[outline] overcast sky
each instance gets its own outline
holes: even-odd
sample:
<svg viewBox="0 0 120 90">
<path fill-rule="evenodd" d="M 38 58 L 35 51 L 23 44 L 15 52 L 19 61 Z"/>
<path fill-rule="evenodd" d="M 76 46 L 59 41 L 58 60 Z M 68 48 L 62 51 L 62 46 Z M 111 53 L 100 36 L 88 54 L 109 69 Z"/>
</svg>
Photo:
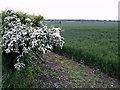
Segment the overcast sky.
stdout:
<svg viewBox="0 0 120 90">
<path fill-rule="evenodd" d="M 120 0 L 0 0 L 0 11 L 3 10 L 7 9 L 11 9 L 16 11 L 20 11 L 28 13 L 33 14 L 33 13 L 37 15 L 37 14 L 41 14 L 46 19 L 93 19 L 110 20 L 118 20 L 118 1 Z"/>
</svg>

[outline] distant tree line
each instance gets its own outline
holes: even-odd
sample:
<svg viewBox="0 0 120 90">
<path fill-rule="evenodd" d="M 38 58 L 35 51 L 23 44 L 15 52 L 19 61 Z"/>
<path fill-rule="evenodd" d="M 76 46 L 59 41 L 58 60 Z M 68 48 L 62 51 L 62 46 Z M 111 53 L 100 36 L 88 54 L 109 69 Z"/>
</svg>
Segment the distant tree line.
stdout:
<svg viewBox="0 0 120 90">
<path fill-rule="evenodd" d="M 44 19 L 44 21 L 59 21 L 61 24 L 61 21 L 82 21 L 95 22 L 120 22 L 120 20 L 93 20 L 81 19 Z"/>
</svg>

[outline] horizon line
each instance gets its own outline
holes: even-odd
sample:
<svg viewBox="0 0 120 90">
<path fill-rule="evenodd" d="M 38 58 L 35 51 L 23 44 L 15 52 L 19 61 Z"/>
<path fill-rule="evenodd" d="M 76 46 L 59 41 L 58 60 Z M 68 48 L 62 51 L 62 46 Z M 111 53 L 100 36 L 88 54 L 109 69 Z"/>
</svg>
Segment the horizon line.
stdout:
<svg viewBox="0 0 120 90">
<path fill-rule="evenodd" d="M 46 20 L 69 20 L 67 21 L 71 20 L 75 21 L 73 20 L 78 20 L 79 22 L 79 20 L 92 21 L 120 21 L 120 20 L 108 20 L 96 19 L 43 19 Z"/>
</svg>

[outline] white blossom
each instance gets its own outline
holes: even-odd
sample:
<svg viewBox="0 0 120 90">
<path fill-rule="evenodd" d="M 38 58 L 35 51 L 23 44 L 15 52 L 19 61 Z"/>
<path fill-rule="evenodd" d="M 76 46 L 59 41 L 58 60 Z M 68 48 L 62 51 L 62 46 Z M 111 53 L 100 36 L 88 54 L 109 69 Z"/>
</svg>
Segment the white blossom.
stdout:
<svg viewBox="0 0 120 90">
<path fill-rule="evenodd" d="M 26 18 L 25 21 L 27 22 L 31 22 L 31 19 L 30 18 Z"/>
<path fill-rule="evenodd" d="M 13 11 L 7 11 L 6 14 L 6 16 L 3 21 L 4 21 L 5 25 L 4 28 L 5 29 L 1 31 L 3 35 L 2 36 L 2 40 L 4 41 L 0 42 L 2 46 L 3 47 L 4 47 L 2 51 L 5 51 L 7 53 L 12 53 L 10 52 L 18 53 L 22 53 L 22 55 L 17 56 L 20 57 L 16 60 L 19 62 L 15 64 L 15 68 L 19 70 L 20 68 L 25 66 L 24 63 L 20 63 L 19 60 L 21 56 L 22 58 L 23 54 L 24 53 L 28 53 L 33 49 L 37 47 L 37 49 L 43 53 L 43 54 L 47 52 L 49 50 L 53 49 L 53 45 L 60 45 L 61 49 L 63 47 L 64 41 L 63 42 L 64 38 L 60 35 L 61 28 L 53 28 L 55 27 L 49 28 L 40 21 L 40 25 L 41 23 L 42 27 L 36 27 L 38 26 L 32 27 L 32 25 L 32 20 L 30 18 L 26 18 L 25 21 L 28 23 L 31 23 L 31 24 L 29 24 L 29 26 L 26 24 L 21 23 L 20 17 L 19 19 L 16 15 L 15 15 Z M 23 47 L 22 50 L 20 50 L 20 47 Z M 19 51 L 23 51 L 21 52 Z"/>
<path fill-rule="evenodd" d="M 4 50 L 7 52 L 5 53 L 10 53 L 10 49 L 8 48 Z"/>
<path fill-rule="evenodd" d="M 17 63 L 14 65 L 15 69 L 20 70 L 22 68 L 24 68 L 25 64 L 23 63 L 17 62 L 19 63 Z"/>
</svg>

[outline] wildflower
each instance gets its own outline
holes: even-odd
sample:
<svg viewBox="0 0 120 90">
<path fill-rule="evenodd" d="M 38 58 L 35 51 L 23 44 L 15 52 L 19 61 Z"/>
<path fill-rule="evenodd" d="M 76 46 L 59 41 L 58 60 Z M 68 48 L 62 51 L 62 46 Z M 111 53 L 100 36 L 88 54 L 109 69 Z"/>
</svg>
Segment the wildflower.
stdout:
<svg viewBox="0 0 120 90">
<path fill-rule="evenodd" d="M 110 86 L 113 87 L 113 85 Z"/>
</svg>

